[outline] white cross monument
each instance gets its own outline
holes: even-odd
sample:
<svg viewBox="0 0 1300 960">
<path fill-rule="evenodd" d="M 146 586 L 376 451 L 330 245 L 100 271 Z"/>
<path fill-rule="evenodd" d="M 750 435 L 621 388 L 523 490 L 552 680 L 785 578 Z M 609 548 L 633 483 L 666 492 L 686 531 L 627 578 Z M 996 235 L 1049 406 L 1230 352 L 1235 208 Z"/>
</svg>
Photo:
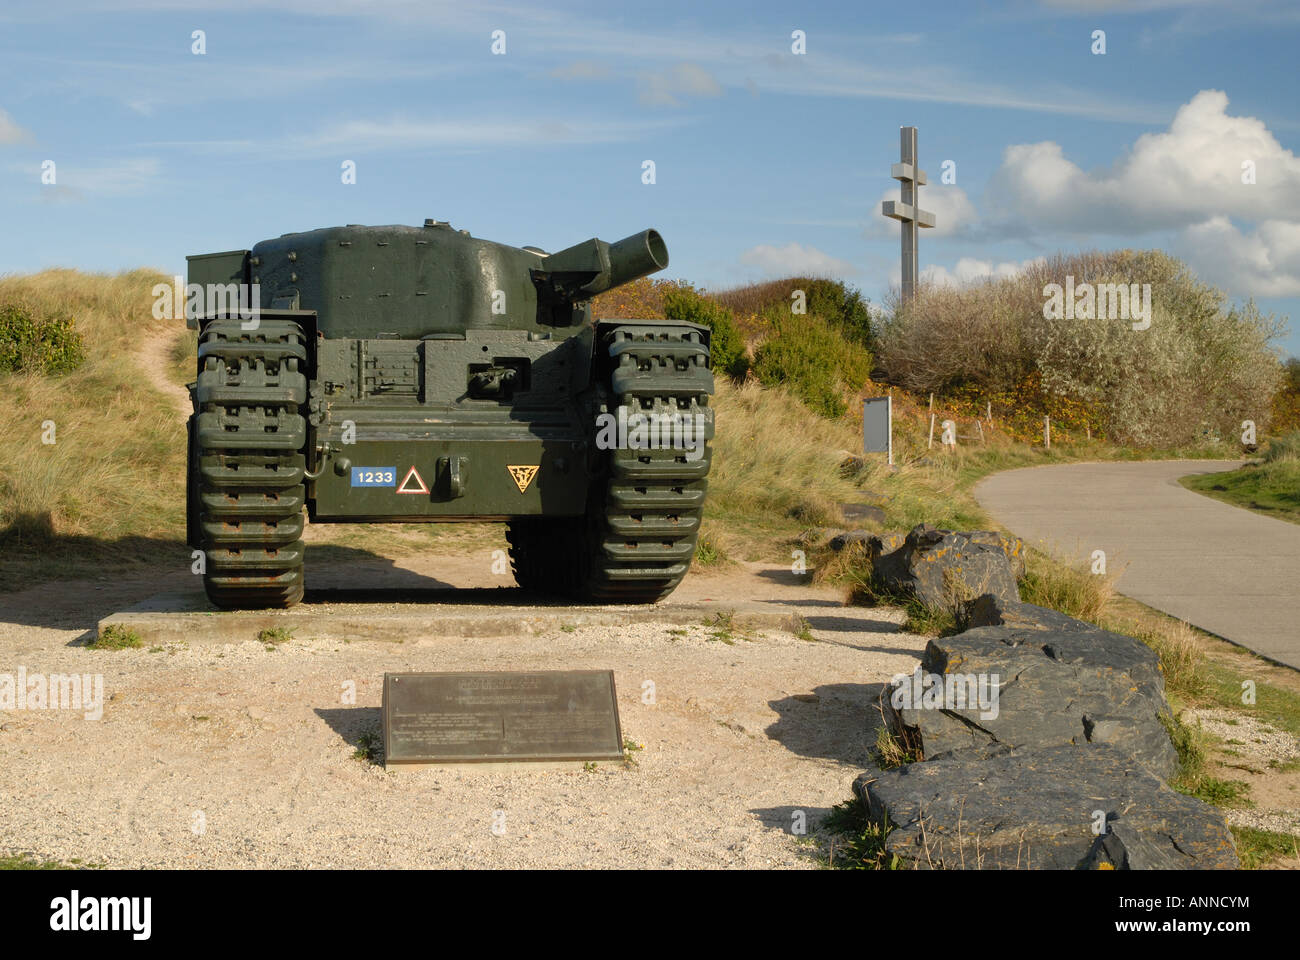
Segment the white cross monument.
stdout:
<svg viewBox="0 0 1300 960">
<path fill-rule="evenodd" d="M 919 209 L 919 188 L 927 183 L 926 174 L 919 168 L 917 144 L 917 128 L 912 126 L 900 127 L 900 146 L 901 162 L 892 164 L 891 177 L 901 182 L 901 201 L 885 201 L 882 205 L 882 215 L 901 221 L 902 295 L 904 301 L 911 299 L 915 292 L 918 272 L 918 228 L 935 227 L 935 214 Z"/>
</svg>

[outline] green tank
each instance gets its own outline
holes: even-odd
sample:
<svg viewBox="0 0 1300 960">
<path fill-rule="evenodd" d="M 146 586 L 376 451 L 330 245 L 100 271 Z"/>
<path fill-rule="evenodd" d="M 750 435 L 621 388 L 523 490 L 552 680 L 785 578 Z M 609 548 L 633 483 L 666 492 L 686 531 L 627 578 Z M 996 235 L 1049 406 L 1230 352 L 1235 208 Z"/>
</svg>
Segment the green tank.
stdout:
<svg viewBox="0 0 1300 960">
<path fill-rule="evenodd" d="M 199 331 L 197 373 L 188 428 L 187 540 L 202 556 L 206 594 L 220 608 L 289 607 L 304 596 L 304 523 L 504 521 L 515 578 L 521 587 L 541 594 L 602 603 L 654 603 L 676 588 L 693 559 L 710 468 L 713 423 L 708 328 L 666 320 L 592 320 L 591 297 L 667 267 L 667 247 L 654 229 L 612 243 L 591 239 L 555 253 L 480 240 L 443 222 L 427 219 L 423 227 L 350 225 L 288 234 L 243 250 L 189 257 L 186 321 Z"/>
</svg>

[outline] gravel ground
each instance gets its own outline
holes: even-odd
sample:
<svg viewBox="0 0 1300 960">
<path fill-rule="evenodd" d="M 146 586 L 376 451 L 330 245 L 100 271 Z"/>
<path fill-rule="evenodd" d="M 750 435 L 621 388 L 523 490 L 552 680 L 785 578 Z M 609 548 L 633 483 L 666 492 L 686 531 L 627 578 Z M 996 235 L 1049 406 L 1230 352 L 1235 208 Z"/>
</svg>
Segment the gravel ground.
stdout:
<svg viewBox="0 0 1300 960">
<path fill-rule="evenodd" d="M 1300 796 L 1296 790 L 1300 777 L 1292 767 L 1300 755 L 1300 740 L 1284 730 L 1253 717 L 1218 708 L 1183 711 L 1181 719 L 1185 722 L 1201 725 L 1204 731 L 1221 740 L 1220 750 L 1226 755 L 1219 760 L 1225 767 L 1223 775 L 1233 779 L 1245 779 L 1250 785 L 1254 807 L 1229 809 L 1225 812 L 1229 824 L 1288 834 L 1300 834 Z M 1268 772 L 1267 787 L 1258 781 Z"/>
<path fill-rule="evenodd" d="M 1185 710 L 1180 718 L 1185 722 L 1199 725 L 1208 733 L 1224 741 L 1225 746 L 1243 760 L 1266 766 L 1270 763 L 1285 764 L 1300 758 L 1300 741 L 1289 733 L 1259 719 L 1220 708 Z"/>
<path fill-rule="evenodd" d="M 725 641 L 714 628 L 643 623 L 506 638 L 407 637 L 401 644 L 298 639 L 270 648 L 256 641 L 172 645 L 160 650 L 94 651 L 83 646 L 95 619 L 160 589 L 159 577 L 124 583 L 63 584 L 10 595 L 0 603 L 0 673 L 102 673 L 106 703 L 98 721 L 69 709 L 0 711 L 0 759 L 7 783 L 0 805 L 0 848 L 48 859 L 137 867 L 813 867 L 819 840 L 791 832 L 801 810 L 811 836 L 831 806 L 849 798 L 852 779 L 866 767 L 879 718 L 869 700 L 889 676 L 914 669 L 925 640 L 897 631 L 901 612 L 841 607 L 834 591 L 782 586 L 760 568 L 695 579 L 695 592 L 760 597 L 776 603 L 787 590 L 791 610 L 808 615 L 815 642 L 776 630 Z M 472 765 L 388 771 L 354 755 L 380 727 L 381 678 L 384 671 L 614 669 L 624 736 L 643 746 L 631 766 Z M 655 682 L 655 704 L 641 702 L 645 680 Z M 355 703 L 344 702 L 345 687 L 355 684 Z"/>
</svg>

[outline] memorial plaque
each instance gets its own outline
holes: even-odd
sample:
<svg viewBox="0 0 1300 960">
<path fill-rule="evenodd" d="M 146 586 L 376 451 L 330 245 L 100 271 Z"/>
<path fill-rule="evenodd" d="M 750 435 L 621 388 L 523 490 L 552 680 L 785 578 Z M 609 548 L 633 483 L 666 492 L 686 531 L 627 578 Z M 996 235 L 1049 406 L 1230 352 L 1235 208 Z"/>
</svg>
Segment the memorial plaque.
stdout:
<svg viewBox="0 0 1300 960">
<path fill-rule="evenodd" d="M 619 760 L 623 753 L 613 671 L 548 671 L 544 672 L 477 672 L 384 674 L 382 709 L 386 764 L 521 761 Z"/>
</svg>

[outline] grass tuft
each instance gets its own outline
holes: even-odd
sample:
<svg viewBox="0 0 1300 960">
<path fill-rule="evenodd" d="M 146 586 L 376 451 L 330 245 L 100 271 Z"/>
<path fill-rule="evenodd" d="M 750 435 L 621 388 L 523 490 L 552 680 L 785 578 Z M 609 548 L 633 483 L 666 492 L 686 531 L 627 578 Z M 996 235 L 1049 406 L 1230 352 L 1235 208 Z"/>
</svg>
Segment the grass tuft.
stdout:
<svg viewBox="0 0 1300 960">
<path fill-rule="evenodd" d="M 892 735 L 887 727 L 883 726 L 877 729 L 875 746 L 877 763 L 883 769 L 890 769 L 917 762 L 921 759 L 917 753 Z"/>
<path fill-rule="evenodd" d="M 293 630 L 282 627 L 274 627 L 262 629 L 257 636 L 258 641 L 264 644 L 273 646 L 285 643 L 293 639 Z"/>
<path fill-rule="evenodd" d="M 143 642 L 140 636 L 132 629 L 116 624 L 111 624 L 102 631 L 96 639 L 87 644 L 88 648 L 96 650 L 116 650 L 131 649 L 141 647 Z"/>
<path fill-rule="evenodd" d="M 356 749 L 353 754 L 353 759 L 372 765 L 382 765 L 384 761 L 384 743 L 382 735 L 378 730 L 369 729 L 361 732 L 358 737 Z"/>
<path fill-rule="evenodd" d="M 843 843 L 837 844 L 832 840 L 828 854 L 828 866 L 836 869 L 857 870 L 898 870 L 906 868 L 903 860 L 885 849 L 885 842 L 891 830 L 870 820 L 862 800 L 855 798 L 835 806 L 822 824 L 823 829 L 842 837 Z"/>
<path fill-rule="evenodd" d="M 1098 623 L 1105 613 L 1114 595 L 1114 574 L 1092 574 L 1088 568 L 1067 565 L 1029 549 L 1026 553 L 1026 574 L 1019 584 L 1022 601 L 1062 612 L 1077 619 Z"/>
</svg>

